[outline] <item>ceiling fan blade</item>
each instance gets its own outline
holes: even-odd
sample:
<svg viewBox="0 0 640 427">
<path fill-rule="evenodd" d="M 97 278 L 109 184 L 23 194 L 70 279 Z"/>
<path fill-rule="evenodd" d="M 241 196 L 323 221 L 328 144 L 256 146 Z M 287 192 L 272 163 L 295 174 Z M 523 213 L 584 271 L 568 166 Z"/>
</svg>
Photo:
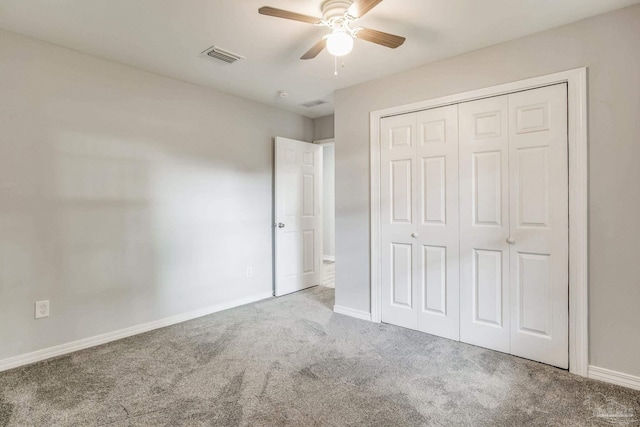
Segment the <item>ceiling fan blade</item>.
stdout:
<svg viewBox="0 0 640 427">
<path fill-rule="evenodd" d="M 359 39 L 367 41 L 391 48 L 395 49 L 403 44 L 406 39 L 403 37 L 367 28 L 362 28 L 357 31 L 356 36 Z"/>
<path fill-rule="evenodd" d="M 352 17 L 359 18 L 365 15 L 369 11 L 383 1 L 381 0 L 355 0 L 355 2 L 349 7 L 348 12 Z"/>
<path fill-rule="evenodd" d="M 322 22 L 322 19 L 315 17 L 284 10 L 271 7 L 267 6 L 263 6 L 257 11 L 261 14 L 281 18 L 314 24 L 318 24 Z"/>
<path fill-rule="evenodd" d="M 324 38 L 319 41 L 300 58 L 300 59 L 305 60 L 315 58 L 324 48 L 325 50 L 326 42 L 326 38 L 325 40 Z"/>
</svg>

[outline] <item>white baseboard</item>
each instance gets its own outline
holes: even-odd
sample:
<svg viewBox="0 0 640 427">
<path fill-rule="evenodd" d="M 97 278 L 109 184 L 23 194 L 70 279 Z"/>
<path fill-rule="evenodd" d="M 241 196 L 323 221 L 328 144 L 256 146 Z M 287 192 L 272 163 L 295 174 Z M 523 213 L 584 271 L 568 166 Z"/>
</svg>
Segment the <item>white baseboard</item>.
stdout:
<svg viewBox="0 0 640 427">
<path fill-rule="evenodd" d="M 335 262 L 335 256 L 324 255 L 323 258 L 324 262 L 325 261 Z"/>
<path fill-rule="evenodd" d="M 594 366 L 589 366 L 588 373 L 588 378 L 594 379 L 618 385 L 637 390 L 640 390 L 640 377 L 627 374 L 607 369 Z"/>
<path fill-rule="evenodd" d="M 2 360 L 0 360 L 0 372 L 26 365 L 54 357 L 70 353 L 135 335 L 168 326 L 236 307 L 273 297 L 271 291 L 258 294 L 208 307 L 142 324 L 127 328 L 79 340 L 36 351 Z"/>
<path fill-rule="evenodd" d="M 371 313 L 369 312 L 354 309 L 338 305 L 334 305 L 334 313 L 336 313 L 367 321 L 371 321 Z"/>
</svg>

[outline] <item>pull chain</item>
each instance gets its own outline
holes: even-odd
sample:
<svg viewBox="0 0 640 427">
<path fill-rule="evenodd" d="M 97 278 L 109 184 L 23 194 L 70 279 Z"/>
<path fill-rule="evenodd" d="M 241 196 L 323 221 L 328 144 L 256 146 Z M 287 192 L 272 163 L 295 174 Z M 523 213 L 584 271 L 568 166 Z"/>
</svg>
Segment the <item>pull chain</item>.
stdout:
<svg viewBox="0 0 640 427">
<path fill-rule="evenodd" d="M 338 75 L 337 64 L 337 56 L 334 56 L 334 75 L 336 76 Z"/>
</svg>

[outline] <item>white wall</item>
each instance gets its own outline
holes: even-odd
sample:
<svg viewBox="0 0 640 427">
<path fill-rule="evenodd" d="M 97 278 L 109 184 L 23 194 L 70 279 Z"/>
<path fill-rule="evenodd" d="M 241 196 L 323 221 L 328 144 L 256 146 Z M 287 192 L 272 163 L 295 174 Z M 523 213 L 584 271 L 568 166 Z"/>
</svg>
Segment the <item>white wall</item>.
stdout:
<svg viewBox="0 0 640 427">
<path fill-rule="evenodd" d="M 323 252 L 325 259 L 335 259 L 335 159 L 335 149 L 334 145 L 324 145 L 323 148 L 323 246 L 324 244 Z"/>
<path fill-rule="evenodd" d="M 312 120 L 259 104 L 86 55 L 7 32 L 0 32 L 0 285 L 0 359 L 222 303 L 270 292 L 272 285 L 271 227 L 272 217 L 272 139 L 275 135 L 310 141 L 314 133 Z M 34 300 L 50 299 L 51 317 L 33 320 Z M 253 277 L 246 278 L 247 265 L 253 266 Z"/>
<path fill-rule="evenodd" d="M 640 100 L 640 4 L 631 7 L 537 34 L 417 68 L 385 78 L 338 91 L 335 96 L 336 180 L 336 255 L 340 261 L 336 266 L 336 305 L 368 312 L 370 308 L 369 217 L 369 112 L 381 109 L 585 66 L 589 67 L 589 225 L 590 364 L 640 377 L 640 317 L 637 312 L 640 298 L 640 193 L 637 186 L 640 181 Z"/>
</svg>

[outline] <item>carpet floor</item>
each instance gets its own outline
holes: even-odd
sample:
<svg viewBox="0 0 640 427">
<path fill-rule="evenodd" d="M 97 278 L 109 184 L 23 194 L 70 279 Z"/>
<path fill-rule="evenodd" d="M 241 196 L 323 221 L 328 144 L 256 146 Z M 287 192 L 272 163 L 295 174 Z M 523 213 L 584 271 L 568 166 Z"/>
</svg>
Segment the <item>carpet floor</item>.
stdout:
<svg viewBox="0 0 640 427">
<path fill-rule="evenodd" d="M 334 289 L 318 287 L 302 292 L 233 309 L 17 369 L 0 373 L 0 426 L 374 426 L 535 426 L 636 425 L 640 416 L 640 392 L 584 378 L 539 363 L 389 325 L 366 322 L 332 313 Z"/>
</svg>

